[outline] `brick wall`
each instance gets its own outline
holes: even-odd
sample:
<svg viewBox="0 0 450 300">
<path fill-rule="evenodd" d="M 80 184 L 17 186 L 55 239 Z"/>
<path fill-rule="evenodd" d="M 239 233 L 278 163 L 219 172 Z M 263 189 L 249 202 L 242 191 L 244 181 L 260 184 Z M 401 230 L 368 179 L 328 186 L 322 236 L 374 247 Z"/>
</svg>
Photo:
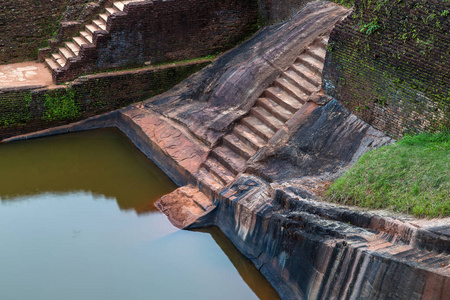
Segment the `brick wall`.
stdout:
<svg viewBox="0 0 450 300">
<path fill-rule="evenodd" d="M 372 1 L 370 6 L 366 0 L 356 0 L 353 14 L 335 27 L 330 38 L 324 71 L 324 88 L 326 93 L 336 98 L 349 110 L 376 128 L 394 136 L 401 136 L 407 132 L 433 131 L 443 126 L 450 126 L 450 38 L 449 33 L 450 3 L 444 0 L 438 1 L 405 0 L 401 1 Z"/>
<path fill-rule="evenodd" d="M 166 65 L 165 66 L 125 71 L 83 76 L 65 86 L 60 86 L 54 89 L 31 87 L 0 89 L 0 140 L 9 137 L 65 124 L 119 108 L 155 95 L 167 90 L 193 73 L 199 70 L 208 64 L 211 60 L 200 60 L 192 62 Z"/>
<path fill-rule="evenodd" d="M 254 32 L 257 28 L 257 9 L 255 0 L 156 0 L 128 4 L 122 12 L 118 12 L 108 18 L 107 31 L 100 30 L 95 32 L 93 38 L 93 45 L 83 45 L 77 58 L 69 59 L 64 67 L 52 73 L 56 82 L 62 82 L 74 78 L 80 74 L 91 73 L 95 71 L 127 66 L 140 65 L 148 61 L 155 63 L 182 60 L 214 54 L 227 50 Z"/>
</svg>

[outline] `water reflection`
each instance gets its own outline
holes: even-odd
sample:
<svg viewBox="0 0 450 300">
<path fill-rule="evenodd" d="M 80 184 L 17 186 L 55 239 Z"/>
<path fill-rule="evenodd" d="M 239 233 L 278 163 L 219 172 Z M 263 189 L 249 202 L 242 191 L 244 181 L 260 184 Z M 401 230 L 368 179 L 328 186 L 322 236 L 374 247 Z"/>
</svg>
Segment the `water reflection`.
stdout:
<svg viewBox="0 0 450 300">
<path fill-rule="evenodd" d="M 58 193 L 75 192 L 82 191 L 109 198 L 114 198 L 121 209 L 133 209 L 139 211 L 151 209 L 156 210 L 153 205 L 149 205 L 163 195 L 177 188 L 165 174 L 143 155 L 116 129 L 106 129 L 70 134 L 27 141 L 25 147 L 23 142 L 0 145 L 0 200 L 5 201 L 19 198 L 26 195 L 34 195 L 47 192 Z"/>
<path fill-rule="evenodd" d="M 198 232 L 180 231 L 173 227 L 162 214 L 155 211 L 138 218 L 130 210 L 138 212 L 153 206 L 153 202 L 161 196 L 173 190 L 175 186 L 160 170 L 156 168 L 117 131 L 112 129 L 86 132 L 9 144 L 0 144 L 0 299 L 166 299 L 276 299 L 277 295 L 268 283 L 250 262 L 238 252 L 227 238 L 215 227 Z"/>
</svg>

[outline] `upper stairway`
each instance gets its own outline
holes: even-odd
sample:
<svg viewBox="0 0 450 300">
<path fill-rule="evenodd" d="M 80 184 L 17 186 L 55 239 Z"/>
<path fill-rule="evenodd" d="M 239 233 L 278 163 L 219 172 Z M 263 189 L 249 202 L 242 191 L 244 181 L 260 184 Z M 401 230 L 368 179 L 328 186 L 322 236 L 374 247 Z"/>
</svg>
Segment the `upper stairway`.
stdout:
<svg viewBox="0 0 450 300">
<path fill-rule="evenodd" d="M 266 145 L 275 134 L 302 106 L 310 95 L 320 90 L 322 82 L 322 74 L 326 53 L 326 46 L 330 35 L 325 35 L 319 37 L 300 53 L 296 59 L 260 96 L 254 106 L 244 118 L 237 122 L 231 132 L 225 135 L 212 150 L 196 175 L 197 179 L 205 186 L 214 191 L 218 190 L 232 182 L 237 175 L 244 171 L 246 163 L 260 148 Z"/>
<path fill-rule="evenodd" d="M 128 3 L 135 2 L 143 2 L 143 0 L 134 0 L 130 1 L 115 1 L 111 7 L 106 8 L 104 12 L 98 15 L 98 19 L 93 20 L 91 24 L 86 25 L 84 30 L 80 32 L 78 36 L 72 38 L 72 40 L 64 43 L 64 47 L 59 48 L 57 53 L 52 53 L 50 58 L 46 58 L 45 61 L 46 66 L 52 71 L 54 82 L 57 83 L 66 80 L 72 79 L 79 74 L 70 74 L 73 76 L 57 76 L 57 74 L 64 73 L 70 73 L 70 67 L 74 64 L 79 64 L 82 60 L 87 58 L 86 53 L 89 48 L 95 47 L 94 34 L 97 31 L 102 32 L 104 34 L 109 34 L 111 25 L 108 26 L 108 20 L 110 16 L 118 12 L 124 12 L 125 7 Z"/>
<path fill-rule="evenodd" d="M 87 74 L 103 70 L 142 66 L 147 62 L 158 63 L 196 58 L 227 50 L 248 35 L 253 32 L 252 26 L 257 20 L 257 11 L 248 0 L 231 0 L 226 2 L 219 0 L 198 0 L 194 1 L 176 0 L 155 0 L 151 1 L 137 0 L 131 1 L 116 1 L 80 32 L 45 60 L 46 65 L 52 72 L 53 82 L 59 83 L 71 80 L 83 74 Z"/>
</svg>

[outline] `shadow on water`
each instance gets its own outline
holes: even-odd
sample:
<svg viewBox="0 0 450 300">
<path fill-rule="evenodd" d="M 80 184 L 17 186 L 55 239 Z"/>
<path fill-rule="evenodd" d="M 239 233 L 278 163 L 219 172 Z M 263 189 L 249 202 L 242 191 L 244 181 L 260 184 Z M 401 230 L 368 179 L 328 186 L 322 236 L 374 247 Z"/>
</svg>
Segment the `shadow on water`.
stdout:
<svg viewBox="0 0 450 300">
<path fill-rule="evenodd" d="M 279 296 L 264 276 L 259 271 L 252 262 L 240 253 L 240 252 L 219 228 L 214 226 L 202 229 L 192 230 L 199 232 L 209 233 L 213 238 L 217 244 L 227 256 L 239 273 L 242 278 L 258 297 L 259 299 L 268 300 L 273 300 L 280 299 Z"/>
</svg>

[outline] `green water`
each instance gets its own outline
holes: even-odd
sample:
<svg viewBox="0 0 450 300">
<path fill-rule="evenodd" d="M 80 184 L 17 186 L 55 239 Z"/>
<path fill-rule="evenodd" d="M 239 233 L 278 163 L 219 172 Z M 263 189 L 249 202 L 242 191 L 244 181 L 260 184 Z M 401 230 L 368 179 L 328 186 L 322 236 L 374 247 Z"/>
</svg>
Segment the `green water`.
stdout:
<svg viewBox="0 0 450 300">
<path fill-rule="evenodd" d="M 254 266 L 237 251 L 231 243 L 219 230 L 214 228 L 198 232 L 178 230 L 170 224 L 166 218 L 153 207 L 153 201 L 177 187 L 145 157 L 117 130 L 107 129 L 65 135 L 0 145 L 0 300 L 105 299 L 274 299 L 279 297 Z"/>
</svg>

